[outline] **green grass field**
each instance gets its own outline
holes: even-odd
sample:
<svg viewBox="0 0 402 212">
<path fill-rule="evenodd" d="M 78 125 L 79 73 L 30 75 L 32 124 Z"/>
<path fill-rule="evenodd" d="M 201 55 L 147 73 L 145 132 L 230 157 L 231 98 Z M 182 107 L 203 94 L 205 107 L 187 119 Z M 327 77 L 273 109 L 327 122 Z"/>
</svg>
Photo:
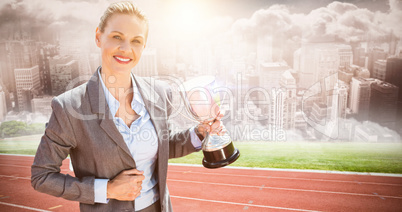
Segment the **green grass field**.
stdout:
<svg viewBox="0 0 402 212">
<path fill-rule="evenodd" d="M 239 159 L 230 166 L 254 167 L 277 168 L 306 169 L 329 170 L 345 171 L 366 172 L 402 173 L 402 143 L 318 143 L 296 142 L 285 142 L 281 143 L 269 142 L 236 142 L 235 145 L 240 151 L 241 155 Z M 170 160 L 169 162 L 179 163 L 202 164 L 202 151 L 182 158 Z"/>
<path fill-rule="evenodd" d="M 397 173 L 402 173 L 402 143 L 325 143 L 303 142 L 235 142 L 235 146 L 240 150 L 241 154 L 240 158 L 230 166 L 254 167 L 277 168 L 306 169 L 329 170 L 345 171 L 366 172 Z M 42 135 L 27 136 L 14 138 L 0 139 L 0 153 L 34 155 Z M 168 161 L 174 163 L 202 164 L 203 152 L 199 152 L 180 158 Z"/>
<path fill-rule="evenodd" d="M 0 153 L 15 154 L 20 154 L 33 155 L 35 154 L 41 138 L 42 134 L 38 135 L 33 135 L 25 136 L 10 138 L 0 139 Z"/>
</svg>

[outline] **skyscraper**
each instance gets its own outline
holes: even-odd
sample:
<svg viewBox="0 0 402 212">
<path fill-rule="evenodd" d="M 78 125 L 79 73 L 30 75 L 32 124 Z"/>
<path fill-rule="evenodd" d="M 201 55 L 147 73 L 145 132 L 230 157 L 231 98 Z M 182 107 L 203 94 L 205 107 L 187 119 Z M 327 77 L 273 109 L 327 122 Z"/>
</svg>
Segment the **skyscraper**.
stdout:
<svg viewBox="0 0 402 212">
<path fill-rule="evenodd" d="M 79 75 L 79 70 L 77 61 L 73 60 L 71 56 L 56 56 L 48 60 L 50 61 L 49 62 L 50 72 L 51 81 L 52 95 L 56 96 L 67 91 L 68 87 L 72 81 L 72 80 L 77 78 Z"/>
<path fill-rule="evenodd" d="M 42 87 L 43 85 L 43 90 L 45 94 L 51 95 L 51 81 L 50 74 L 49 59 L 56 55 L 57 53 L 57 49 L 55 45 L 52 45 L 44 43 L 39 43 L 39 71 Z"/>
<path fill-rule="evenodd" d="M 379 137 L 376 131 L 369 126 L 364 126 L 366 125 L 362 124 L 355 127 L 355 134 L 353 140 L 357 142 L 378 142 L 378 137 Z"/>
<path fill-rule="evenodd" d="M 273 45 L 272 40 L 273 40 L 272 36 L 266 35 L 259 35 L 257 39 L 257 62 L 260 63 L 265 63 L 274 61 L 272 60 L 272 56 L 273 58 L 272 51 Z"/>
<path fill-rule="evenodd" d="M 300 71 L 300 66 L 301 52 L 301 48 L 300 48 L 296 50 L 293 55 L 293 69 L 297 72 L 299 73 Z"/>
<path fill-rule="evenodd" d="M 386 60 L 380 60 L 382 59 L 378 60 L 374 63 L 374 65 L 372 75 L 373 78 L 378 79 L 383 81 L 385 80 L 386 72 Z"/>
<path fill-rule="evenodd" d="M 402 58 L 400 57 L 398 58 L 389 58 L 387 59 L 386 70 L 386 74 L 385 81 L 399 87 L 398 94 L 397 118 L 397 122 L 396 126 L 402 126 Z M 400 128 L 396 130 L 402 135 L 402 127 L 399 127 Z"/>
<path fill-rule="evenodd" d="M 368 67 L 367 67 L 370 72 L 371 75 L 373 75 L 374 67 L 375 62 L 381 59 L 383 60 L 387 58 L 387 54 L 383 49 L 377 48 L 375 48 L 370 51 L 369 50 L 368 57 Z"/>
<path fill-rule="evenodd" d="M 332 91 L 330 91 L 331 96 L 328 96 L 327 105 L 330 105 L 330 114 L 325 125 L 325 130 L 323 130 L 324 134 L 332 138 L 345 138 L 345 136 L 341 133 L 345 131 L 346 126 L 344 121 L 346 117 L 347 101 L 348 93 L 347 88 L 342 81 L 337 83 Z"/>
<path fill-rule="evenodd" d="M 299 62 L 295 62 L 296 68 L 298 63 L 298 67 L 297 71 L 299 72 L 299 87 L 304 88 L 308 88 L 315 82 L 314 75 L 316 71 L 316 69 L 314 63 L 314 44 L 310 43 L 305 43 L 303 42 L 299 54 L 298 50 L 297 50 L 294 56 L 294 60 Z M 297 58 L 297 56 L 300 56 L 300 59 Z"/>
<path fill-rule="evenodd" d="M 315 59 L 316 65 L 316 73 L 314 74 L 316 82 L 317 82 L 326 77 L 337 72 L 339 67 L 340 63 L 339 49 L 335 46 L 336 47 L 329 47 L 328 45 L 328 48 L 324 47 L 325 48 L 316 49 L 316 55 Z M 349 59 L 351 58 L 345 54 L 347 56 L 343 56 L 343 63 L 345 64 L 349 64 L 348 58 Z"/>
<path fill-rule="evenodd" d="M 31 99 L 33 98 L 33 94 L 35 93 L 39 94 L 40 92 L 40 87 L 39 66 L 37 65 L 30 68 L 25 68 L 15 69 L 15 78 L 17 93 L 18 107 L 19 111 L 31 111 Z"/>
<path fill-rule="evenodd" d="M 338 83 L 337 83 L 334 89 L 334 92 L 332 96 L 331 118 L 331 120 L 334 120 L 340 118 L 346 119 L 346 112 L 348 96 L 347 87 Z"/>
<path fill-rule="evenodd" d="M 266 95 L 268 94 L 270 95 L 272 101 L 274 101 L 275 95 L 281 92 L 280 87 L 280 83 L 282 76 L 282 74 L 291 68 L 285 63 L 281 63 L 275 62 L 277 63 L 260 63 L 259 74 L 259 83 L 260 87 L 266 91 L 266 93 L 258 92 L 258 99 L 263 100 L 268 100 L 269 96 Z M 284 97 L 278 96 L 281 100 L 277 102 L 273 102 L 268 105 L 259 104 L 258 107 L 261 108 L 263 114 L 269 114 L 270 121 L 269 121 L 272 125 L 275 120 L 280 120 L 275 117 L 278 116 L 282 116 L 279 114 L 273 114 L 276 110 L 280 110 L 279 109 L 276 104 L 283 104 L 282 101 Z M 277 130 L 279 126 L 283 126 L 283 124 L 278 124 Z"/>
<path fill-rule="evenodd" d="M 35 113 L 39 113 L 46 116 L 50 117 L 52 111 L 51 106 L 51 102 L 53 98 L 52 96 L 43 96 L 41 97 L 33 98 L 31 101 L 32 112 Z"/>
<path fill-rule="evenodd" d="M 370 110 L 369 115 L 369 119 L 374 122 L 378 123 L 389 128 L 393 129 L 396 127 L 395 124 L 397 112 L 397 108 L 398 92 L 399 88 L 396 86 L 386 82 L 379 81 L 372 84 L 371 87 Z"/>
<path fill-rule="evenodd" d="M 361 47 L 358 47 L 353 50 L 353 64 L 361 67 L 365 67 L 366 55 L 365 49 Z"/>
<path fill-rule="evenodd" d="M 158 46 L 158 56 L 160 63 L 161 66 L 158 71 L 160 75 L 166 75 L 170 74 L 174 72 L 175 66 L 178 63 L 185 63 L 189 64 L 190 59 L 186 59 L 188 58 L 190 54 L 188 54 L 184 53 L 186 49 L 182 48 L 178 48 L 178 45 L 174 42 L 164 42 L 162 45 Z M 177 58 L 182 55 L 181 60 L 177 60 Z M 178 50 L 182 50 L 183 51 L 178 51 Z"/>
<path fill-rule="evenodd" d="M 5 82 L 2 81 L 6 81 L 6 70 L 8 69 L 7 64 L 7 53 L 6 44 L 3 40 L 3 42 L 0 42 L 0 84 Z"/>
<path fill-rule="evenodd" d="M 351 80 L 352 82 L 352 78 L 354 75 L 353 70 L 349 67 L 340 67 L 340 69 L 338 71 L 338 79 L 344 82 L 345 83 L 350 84 Z"/>
<path fill-rule="evenodd" d="M 197 75 L 198 74 L 211 75 L 215 76 L 217 74 L 216 57 L 215 59 L 213 49 L 209 43 L 205 42 L 205 43 L 201 44 L 196 48 L 193 49 L 192 54 L 192 64 L 194 65 L 194 69 Z"/>
<path fill-rule="evenodd" d="M 298 63 L 299 73 L 299 87 L 308 89 L 307 88 L 311 87 L 315 83 L 321 80 L 321 79 L 337 72 L 340 65 L 341 57 L 342 59 L 342 65 L 347 66 L 351 63 L 353 58 L 352 53 L 350 48 L 346 45 L 331 43 L 321 43 L 303 42 L 300 50 L 300 54 L 296 52 L 294 60 L 300 62 Z M 301 59 L 296 58 L 299 54 Z"/>
<path fill-rule="evenodd" d="M 3 80 L 4 85 L 11 94 L 12 92 L 12 98 L 11 100 L 18 109 L 18 106 L 17 95 L 18 97 L 15 78 L 15 69 L 26 68 L 31 68 L 38 65 L 38 54 L 36 45 L 33 40 L 13 40 L 11 41 L 6 41 L 0 42 L 0 58 L 1 68 Z"/>
<path fill-rule="evenodd" d="M 353 77 L 352 79 L 351 86 L 349 102 L 349 107 L 358 120 L 368 120 L 369 107 L 371 90 L 371 83 L 375 82 L 375 79 L 371 78 L 367 79 L 360 77 Z"/>
<path fill-rule="evenodd" d="M 277 62 L 273 63 L 261 63 L 260 66 L 259 77 L 260 75 L 260 81 L 259 83 L 262 88 L 269 90 L 273 88 L 280 88 L 280 83 L 282 76 L 286 71 L 290 69 L 290 68 L 286 63 L 282 63 Z M 244 64 L 244 71 L 245 69 L 246 68 Z"/>
<path fill-rule="evenodd" d="M 2 87 L 0 84 L 0 122 L 3 121 L 7 113 L 7 108 L 6 103 L 5 92 L 4 92 Z"/>
<path fill-rule="evenodd" d="M 89 57 L 90 65 L 90 69 L 92 72 L 92 73 L 96 71 L 99 66 L 101 66 L 101 55 L 98 53 L 92 53 L 92 55 L 91 53 Z"/>
<path fill-rule="evenodd" d="M 313 103 L 312 110 L 310 116 L 307 118 L 311 119 L 312 123 L 316 125 L 318 125 L 325 126 L 330 116 L 330 111 L 325 103 L 318 101 Z M 316 128 L 316 126 L 313 126 L 313 128 Z"/>
<path fill-rule="evenodd" d="M 75 60 L 77 64 L 77 72 L 78 70 L 77 76 L 82 76 L 87 75 L 91 76 L 95 70 L 91 70 L 90 60 L 89 57 L 91 48 L 93 44 L 93 40 L 89 40 L 88 38 L 84 38 L 80 35 L 68 33 L 60 33 L 59 38 L 60 36 L 59 43 L 59 54 L 62 56 L 72 56 L 71 60 Z"/>
<path fill-rule="evenodd" d="M 370 73 L 367 68 L 362 67 L 354 65 L 351 65 L 349 69 L 350 69 L 350 70 L 353 74 L 353 76 L 357 78 L 358 77 L 364 78 L 366 79 L 371 77 Z"/>
<path fill-rule="evenodd" d="M 134 68 L 133 70 L 132 70 L 135 75 L 140 76 L 147 77 L 152 76 L 156 76 L 158 75 L 157 64 L 157 53 L 155 48 L 146 48 L 143 52 L 141 58 L 139 62 Z"/>
<path fill-rule="evenodd" d="M 386 70 L 385 81 L 399 87 L 398 101 L 401 102 L 402 102 L 402 58 L 388 58 L 387 61 L 386 66 Z"/>
<path fill-rule="evenodd" d="M 296 82 L 289 69 L 282 74 L 282 77 L 280 82 L 281 88 L 285 89 L 283 94 L 285 98 L 284 100 L 283 115 L 282 120 L 283 118 L 283 125 L 284 129 L 294 129 L 295 127 L 296 106 L 297 104 L 296 83 Z"/>
<path fill-rule="evenodd" d="M 350 45 L 341 44 L 337 46 L 340 60 L 339 65 L 341 67 L 349 67 L 353 62 L 353 54 L 352 49 Z"/>
</svg>

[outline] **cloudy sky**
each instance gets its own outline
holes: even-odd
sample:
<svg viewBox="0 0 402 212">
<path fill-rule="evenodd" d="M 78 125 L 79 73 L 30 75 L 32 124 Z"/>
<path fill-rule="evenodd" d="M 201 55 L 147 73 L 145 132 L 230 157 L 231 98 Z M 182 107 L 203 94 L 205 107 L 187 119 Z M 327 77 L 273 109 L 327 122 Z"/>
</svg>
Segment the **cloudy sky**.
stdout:
<svg viewBox="0 0 402 212">
<path fill-rule="evenodd" d="M 377 39 L 393 33 L 402 38 L 402 28 L 398 22 L 402 19 L 402 0 L 356 0 L 335 2 L 328 0 L 217 0 L 137 0 L 135 2 L 149 15 L 151 25 L 150 38 L 162 42 L 187 39 L 193 41 L 208 38 L 212 38 L 225 33 L 237 34 L 258 33 L 274 33 L 296 38 L 302 36 L 334 36 L 345 41 L 358 41 L 363 36 L 368 34 Z M 0 5 L 0 38 L 9 39 L 16 30 L 30 32 L 36 40 L 51 40 L 55 32 L 62 34 L 70 34 L 79 37 L 92 39 L 100 17 L 109 3 L 114 1 L 106 0 L 89 0 L 85 1 L 77 0 L 1 0 Z"/>
</svg>

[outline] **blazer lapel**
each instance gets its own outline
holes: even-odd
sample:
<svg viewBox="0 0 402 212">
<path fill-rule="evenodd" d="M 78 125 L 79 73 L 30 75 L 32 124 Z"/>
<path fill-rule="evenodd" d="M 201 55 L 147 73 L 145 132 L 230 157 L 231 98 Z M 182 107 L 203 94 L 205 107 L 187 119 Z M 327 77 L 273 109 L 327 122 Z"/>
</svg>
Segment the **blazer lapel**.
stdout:
<svg viewBox="0 0 402 212">
<path fill-rule="evenodd" d="M 163 125 L 166 123 L 167 116 L 166 118 L 166 111 L 162 97 L 161 98 L 154 88 L 156 88 L 155 81 L 151 80 L 150 79 L 149 83 L 141 77 L 137 77 L 133 75 L 138 88 L 141 95 L 145 104 L 145 108 L 146 108 L 150 116 L 152 122 L 158 135 L 158 141 L 161 146 L 162 142 L 161 138 L 167 137 L 159 134 L 163 133 L 165 128 L 167 127 Z"/>
<path fill-rule="evenodd" d="M 122 136 L 118 130 L 113 120 L 113 118 L 108 106 L 102 86 L 100 80 L 98 76 L 98 69 L 88 82 L 88 91 L 92 112 L 99 114 L 100 126 L 108 135 L 129 157 L 124 157 L 130 160 L 130 167 L 133 163 L 135 168 L 135 162 Z"/>
</svg>

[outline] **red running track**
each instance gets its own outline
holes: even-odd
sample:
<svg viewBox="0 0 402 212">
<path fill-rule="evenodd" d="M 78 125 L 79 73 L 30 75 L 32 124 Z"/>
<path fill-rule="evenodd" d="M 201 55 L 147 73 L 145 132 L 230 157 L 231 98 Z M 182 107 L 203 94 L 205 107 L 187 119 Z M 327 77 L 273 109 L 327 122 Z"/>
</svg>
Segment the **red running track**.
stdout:
<svg viewBox="0 0 402 212">
<path fill-rule="evenodd" d="M 172 200 L 173 207 L 175 212 L 200 211 L 212 212 L 217 211 L 377 211 L 402 211 L 402 177 L 379 176 L 289 171 L 265 170 L 224 168 L 211 170 L 200 167 L 169 165 L 168 184 Z M 34 191 L 30 184 L 30 167 L 34 158 L 30 156 L 22 156 L 0 155 L 0 211 L 78 211 L 78 203 L 54 197 Z M 68 169 L 68 160 L 63 163 L 62 173 L 74 174 Z"/>
</svg>

